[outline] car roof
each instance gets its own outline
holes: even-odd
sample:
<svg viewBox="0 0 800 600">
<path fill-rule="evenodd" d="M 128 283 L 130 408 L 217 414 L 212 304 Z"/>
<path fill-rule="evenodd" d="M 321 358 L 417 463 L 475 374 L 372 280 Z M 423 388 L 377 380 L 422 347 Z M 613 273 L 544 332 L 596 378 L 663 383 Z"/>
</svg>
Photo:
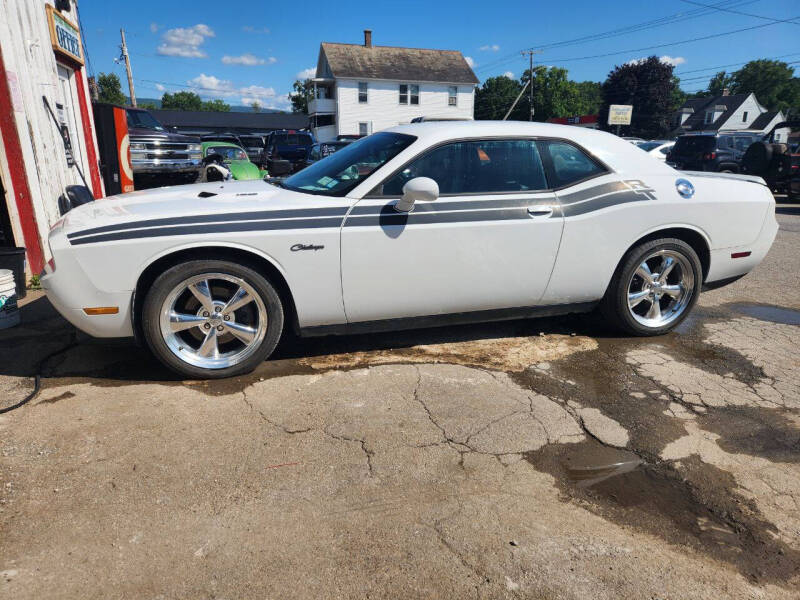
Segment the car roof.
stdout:
<svg viewBox="0 0 800 600">
<path fill-rule="evenodd" d="M 665 169 L 672 170 L 660 161 L 655 161 L 633 144 L 611 133 L 589 128 L 550 123 L 519 121 L 432 121 L 396 126 L 383 131 L 412 135 L 431 145 L 442 142 L 463 139 L 494 137 L 523 137 L 556 138 L 571 141 L 586 149 L 618 173 L 636 175 L 643 174 L 648 172 L 663 173 Z"/>
<path fill-rule="evenodd" d="M 201 142 L 203 146 L 215 145 L 213 146 L 233 147 L 238 148 L 243 150 L 240 145 L 230 142 L 214 140 L 206 140 Z"/>
</svg>

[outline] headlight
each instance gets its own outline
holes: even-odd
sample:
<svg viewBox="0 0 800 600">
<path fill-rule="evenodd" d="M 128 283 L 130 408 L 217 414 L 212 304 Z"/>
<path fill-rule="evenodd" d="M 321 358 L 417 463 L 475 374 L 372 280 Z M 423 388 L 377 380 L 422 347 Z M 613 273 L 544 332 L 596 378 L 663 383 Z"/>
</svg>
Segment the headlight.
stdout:
<svg viewBox="0 0 800 600">
<path fill-rule="evenodd" d="M 146 144 L 144 143 L 130 143 L 130 149 L 133 150 L 146 150 Z"/>
<path fill-rule="evenodd" d="M 201 145 L 199 144 L 189 144 L 187 148 L 189 152 L 200 152 L 201 150 Z"/>
</svg>

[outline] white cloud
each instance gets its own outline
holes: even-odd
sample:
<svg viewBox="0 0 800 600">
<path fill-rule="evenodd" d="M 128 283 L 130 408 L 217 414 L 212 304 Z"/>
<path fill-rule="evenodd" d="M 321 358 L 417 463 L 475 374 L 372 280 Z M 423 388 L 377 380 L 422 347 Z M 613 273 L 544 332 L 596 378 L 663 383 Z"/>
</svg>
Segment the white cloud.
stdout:
<svg viewBox="0 0 800 600">
<path fill-rule="evenodd" d="M 160 27 L 159 24 L 155 23 L 156 22 L 151 22 L 149 26 L 151 33 L 156 33 Z"/>
<path fill-rule="evenodd" d="M 475 64 L 475 61 L 469 56 L 465 56 L 464 58 L 470 68 L 474 68 Z"/>
<path fill-rule="evenodd" d="M 685 63 L 686 59 L 680 56 L 674 57 L 668 55 L 660 56 L 660 61 L 664 63 L 669 64 L 673 66 L 677 66 Z"/>
<path fill-rule="evenodd" d="M 245 53 L 238 56 L 233 56 L 227 55 L 223 56 L 221 60 L 223 64 L 234 65 L 252 66 L 263 65 L 266 63 L 273 64 L 278 60 L 274 57 L 269 57 L 269 59 L 260 58 L 251 53 Z"/>
<path fill-rule="evenodd" d="M 510 78 L 510 79 L 514 79 L 514 73 L 511 71 L 507 71 L 503 73 L 504 76 Z"/>
<path fill-rule="evenodd" d="M 479 48 L 480 51 L 489 51 L 496 52 L 500 50 L 500 46 L 497 44 L 486 44 L 488 45 L 484 45 Z"/>
<path fill-rule="evenodd" d="M 197 24 L 192 27 L 186 28 L 176 28 L 167 30 L 162 36 L 162 41 L 157 50 L 160 55 L 185 57 L 190 58 L 205 58 L 207 55 L 201 47 L 207 38 L 215 37 L 215 33 L 211 28 L 204 24 Z"/>
<path fill-rule="evenodd" d="M 289 101 L 278 95 L 274 88 L 256 85 L 241 87 L 235 86 L 232 81 L 218 78 L 215 76 L 202 73 L 187 82 L 191 89 L 204 98 L 224 98 L 239 102 L 244 105 L 250 105 L 255 101 L 267 108 L 285 108 Z"/>
<path fill-rule="evenodd" d="M 166 87 L 164 85 L 160 84 L 155 84 L 155 88 L 160 92 L 164 92 L 166 89 Z"/>
<path fill-rule="evenodd" d="M 300 80 L 304 80 L 315 77 L 316 73 L 316 67 L 311 67 L 301 71 L 297 73 L 296 77 Z"/>
<path fill-rule="evenodd" d="M 663 63 L 670 65 L 675 66 L 685 63 L 686 59 L 683 57 L 672 57 L 668 55 L 665 55 L 658 58 Z M 646 61 L 648 57 L 640 57 L 642 58 L 632 59 L 624 63 L 631 65 L 640 63 Z"/>
<path fill-rule="evenodd" d="M 265 27 L 256 27 L 247 25 L 242 27 L 242 31 L 248 33 L 265 34 L 269 34 L 270 30 Z"/>
</svg>

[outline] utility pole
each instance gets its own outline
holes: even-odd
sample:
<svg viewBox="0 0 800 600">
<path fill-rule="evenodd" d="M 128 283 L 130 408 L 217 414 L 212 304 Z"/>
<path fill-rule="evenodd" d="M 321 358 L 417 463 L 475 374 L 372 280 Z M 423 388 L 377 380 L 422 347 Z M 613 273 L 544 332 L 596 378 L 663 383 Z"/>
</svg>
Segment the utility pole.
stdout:
<svg viewBox="0 0 800 600">
<path fill-rule="evenodd" d="M 133 107 L 137 107 L 132 73 L 129 56 L 126 44 L 124 29 L 120 29 L 121 37 L 121 49 L 122 57 L 125 63 L 127 74 L 131 104 Z"/>
<path fill-rule="evenodd" d="M 529 90 L 529 96 L 530 108 L 529 121 L 533 121 L 534 114 L 533 93 L 533 85 L 532 81 L 533 75 L 534 54 L 539 54 L 543 52 L 540 50 L 535 50 L 531 49 L 520 52 L 523 56 L 527 54 L 529 57 L 529 81 L 530 85 Z"/>
</svg>

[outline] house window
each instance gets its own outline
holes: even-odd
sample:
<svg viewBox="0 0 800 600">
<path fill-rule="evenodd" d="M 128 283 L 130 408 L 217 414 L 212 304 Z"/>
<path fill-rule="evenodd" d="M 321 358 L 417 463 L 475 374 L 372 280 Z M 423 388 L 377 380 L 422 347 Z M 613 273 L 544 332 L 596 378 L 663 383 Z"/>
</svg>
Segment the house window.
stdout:
<svg viewBox="0 0 800 600">
<path fill-rule="evenodd" d="M 748 112 L 744 110 L 742 118 L 742 122 L 747 122 Z"/>
<path fill-rule="evenodd" d="M 408 95 L 409 89 L 408 91 L 409 86 L 406 84 L 399 84 L 399 104 L 408 104 Z"/>
<path fill-rule="evenodd" d="M 358 103 L 368 103 L 368 86 L 367 82 L 358 82 Z"/>
<path fill-rule="evenodd" d="M 711 111 L 709 111 L 705 113 L 705 119 L 704 124 L 709 124 L 713 122 L 714 118 L 714 113 Z"/>
<path fill-rule="evenodd" d="M 448 106 L 457 106 L 457 102 L 458 90 L 457 86 L 450 86 L 448 89 Z"/>
<path fill-rule="evenodd" d="M 370 134 L 371 124 L 370 122 L 359 122 L 358 126 L 359 128 L 359 135 L 362 136 L 366 136 Z"/>
<path fill-rule="evenodd" d="M 419 105 L 419 85 L 410 85 L 410 105 Z"/>
</svg>

